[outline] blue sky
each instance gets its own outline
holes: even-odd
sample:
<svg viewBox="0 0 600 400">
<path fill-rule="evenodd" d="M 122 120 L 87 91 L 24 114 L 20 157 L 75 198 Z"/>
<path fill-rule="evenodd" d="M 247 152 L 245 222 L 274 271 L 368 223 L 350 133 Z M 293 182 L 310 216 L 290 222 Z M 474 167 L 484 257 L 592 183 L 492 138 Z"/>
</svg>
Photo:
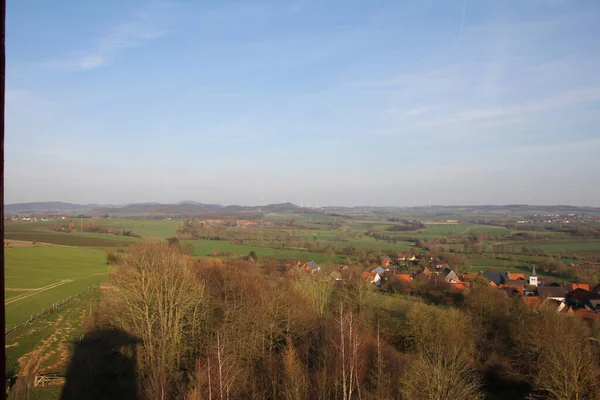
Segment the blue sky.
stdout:
<svg viewBox="0 0 600 400">
<path fill-rule="evenodd" d="M 442 0 L 246 1 L 44 0 L 8 1 L 7 18 L 6 139 L 5 202 L 61 200 L 82 203 L 173 202 L 184 200 L 229 204 L 256 204 L 288 201 L 306 205 L 353 205 L 502 204 L 506 203 L 600 205 L 600 2 L 593 0 Z"/>
</svg>

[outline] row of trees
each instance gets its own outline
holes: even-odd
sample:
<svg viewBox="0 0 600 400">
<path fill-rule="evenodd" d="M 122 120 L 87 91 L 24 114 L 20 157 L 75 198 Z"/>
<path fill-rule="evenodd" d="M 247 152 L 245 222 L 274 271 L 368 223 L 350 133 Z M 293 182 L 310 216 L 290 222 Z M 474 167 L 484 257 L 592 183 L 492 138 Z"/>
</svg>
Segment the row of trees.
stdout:
<svg viewBox="0 0 600 400">
<path fill-rule="evenodd" d="M 483 286 L 474 288 L 471 294 L 450 306 L 427 305 L 422 296 L 391 295 L 377 291 L 360 277 L 361 268 L 351 267 L 340 284 L 333 281 L 329 274 L 337 267 L 325 265 L 319 275 L 296 269 L 278 274 L 263 269 L 260 265 L 233 261 L 196 260 L 182 253 L 178 246 L 159 243 L 143 243 L 131 246 L 126 254 L 120 256 L 110 278 L 110 288 L 92 319 L 92 326 L 84 337 L 93 337 L 94 332 L 115 330 L 137 338 L 135 351 L 121 349 L 122 357 L 134 358 L 137 373 L 115 376 L 115 372 L 93 371 L 89 379 L 95 382 L 107 376 L 112 381 L 134 377 L 139 397 L 150 399 L 397 399 L 475 399 L 490 396 L 524 396 L 531 392 L 560 399 L 595 398 L 598 387 L 598 354 L 588 336 L 599 335 L 579 319 L 551 312 L 531 312 L 519 303 Z M 444 290 L 431 288 L 424 281 L 420 290 Z"/>
<path fill-rule="evenodd" d="M 130 230 L 125 229 L 121 229 L 103 225 L 93 222 L 82 224 L 80 225 L 73 222 L 63 222 L 49 228 L 52 230 L 60 232 L 69 233 L 79 231 L 77 232 L 98 233 L 102 233 L 115 235 L 122 236 L 134 237 L 139 238 L 141 236 Z"/>
</svg>

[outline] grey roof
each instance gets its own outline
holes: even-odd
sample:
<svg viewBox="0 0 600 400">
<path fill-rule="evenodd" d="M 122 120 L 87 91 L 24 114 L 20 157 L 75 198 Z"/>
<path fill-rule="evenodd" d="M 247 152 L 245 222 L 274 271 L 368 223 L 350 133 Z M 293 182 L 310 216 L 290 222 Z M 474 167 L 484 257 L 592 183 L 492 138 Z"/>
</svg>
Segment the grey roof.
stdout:
<svg viewBox="0 0 600 400">
<path fill-rule="evenodd" d="M 447 282 L 451 282 L 453 280 L 459 279 L 458 275 L 452 270 L 449 268 L 444 268 L 444 271 L 443 269 L 442 274 Z"/>
<path fill-rule="evenodd" d="M 483 272 L 482 275 L 489 281 L 493 282 L 498 285 L 503 284 L 508 278 L 507 273 L 503 272 Z"/>
<path fill-rule="evenodd" d="M 538 286 L 537 291 L 539 296 L 544 298 L 551 297 L 564 298 L 566 293 L 565 289 L 559 286 Z"/>
<path fill-rule="evenodd" d="M 377 267 L 373 269 L 372 268 L 371 272 L 381 273 L 385 272 L 385 269 L 381 267 Z"/>
<path fill-rule="evenodd" d="M 306 264 L 307 265 L 312 269 L 320 268 L 319 267 L 319 263 L 318 265 L 315 261 L 309 260 L 311 261 L 307 261 Z"/>
<path fill-rule="evenodd" d="M 532 272 L 531 276 L 535 276 L 534 277 L 536 276 L 535 265 L 533 265 Z"/>
</svg>

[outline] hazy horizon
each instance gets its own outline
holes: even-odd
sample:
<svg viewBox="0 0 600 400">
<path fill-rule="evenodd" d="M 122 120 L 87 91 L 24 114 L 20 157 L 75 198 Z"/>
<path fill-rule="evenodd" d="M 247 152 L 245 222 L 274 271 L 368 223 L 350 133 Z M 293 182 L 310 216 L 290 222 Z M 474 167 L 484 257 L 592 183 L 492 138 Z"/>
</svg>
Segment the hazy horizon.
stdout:
<svg viewBox="0 0 600 400">
<path fill-rule="evenodd" d="M 317 1 L 205 2 L 137 0 L 96 2 L 36 1 L 7 3 L 6 135 L 5 140 L 5 203 L 46 201 L 110 204 L 145 202 L 175 203 L 187 199 L 204 203 L 254 205 L 288 202 L 324 206 L 504 205 L 509 204 L 600 206 L 600 134 L 600 53 L 596 42 L 600 34 L 600 3 L 551 0 L 472 1 L 383 1 L 377 2 Z"/>
<path fill-rule="evenodd" d="M 496 204 L 472 204 L 468 203 L 460 204 L 416 204 L 412 205 L 384 204 L 379 205 L 359 204 L 339 205 L 341 204 L 313 204 L 302 202 L 297 203 L 293 201 L 286 200 L 281 202 L 256 204 L 248 203 L 233 203 L 211 202 L 205 202 L 197 200 L 186 200 L 167 202 L 159 202 L 150 200 L 119 203 L 100 203 L 96 202 L 82 203 L 58 200 L 50 200 L 46 201 L 37 201 L 25 202 L 5 203 L 5 206 L 12 206 L 22 204 L 49 203 L 62 203 L 86 206 L 94 205 L 100 207 L 121 207 L 129 205 L 154 204 L 159 204 L 164 205 L 171 204 L 194 203 L 206 205 L 230 206 L 258 207 L 283 204 L 292 204 L 298 207 L 307 208 L 326 208 L 343 207 L 352 208 L 369 207 L 392 208 L 416 208 L 439 207 L 470 207 L 493 206 L 522 206 L 533 207 L 537 206 L 548 207 L 556 206 L 557 207 L 584 207 L 596 208 L 600 206 L 588 205 L 578 205 L 557 203 L 553 204 L 508 203 Z"/>
</svg>

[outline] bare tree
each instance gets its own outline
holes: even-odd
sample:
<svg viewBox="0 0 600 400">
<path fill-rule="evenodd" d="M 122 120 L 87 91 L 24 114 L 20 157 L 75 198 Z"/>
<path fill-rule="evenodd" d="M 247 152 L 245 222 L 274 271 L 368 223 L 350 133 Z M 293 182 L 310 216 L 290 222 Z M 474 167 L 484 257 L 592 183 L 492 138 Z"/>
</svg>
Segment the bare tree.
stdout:
<svg viewBox="0 0 600 400">
<path fill-rule="evenodd" d="M 384 356 L 384 347 L 386 343 L 382 336 L 379 322 L 377 323 L 376 350 L 375 366 L 372 378 L 374 389 L 373 393 L 377 399 L 386 399 L 391 398 L 391 373 L 387 370 L 388 364 Z"/>
<path fill-rule="evenodd" d="M 308 298 L 313 305 L 319 315 L 325 315 L 329 310 L 331 297 L 333 290 L 333 286 L 327 273 L 324 270 L 319 273 L 311 274 L 311 275 L 299 278 L 295 283 L 295 288 L 307 298 Z"/>
<path fill-rule="evenodd" d="M 140 243 L 130 247 L 128 253 L 120 261 L 119 268 L 113 271 L 110 280 L 115 290 L 105 297 L 107 323 L 142 339 L 138 355 L 138 371 L 147 378 L 145 387 L 149 398 L 169 398 L 173 381 L 179 370 L 187 360 L 187 355 L 194 347 L 194 336 L 198 322 L 203 314 L 204 285 L 195 281 L 193 271 L 193 259 L 179 252 L 178 248 L 162 243 Z"/>
<path fill-rule="evenodd" d="M 303 365 L 299 359 L 295 348 L 290 337 L 287 338 L 287 346 L 283 354 L 284 372 L 285 372 L 284 381 L 284 395 L 287 400 L 303 400 L 307 398 L 308 390 L 308 383 L 306 371 Z"/>
<path fill-rule="evenodd" d="M 355 394 L 360 395 L 359 368 L 360 368 L 359 357 L 359 352 L 362 346 L 362 342 L 359 336 L 357 324 L 354 313 L 350 310 L 344 312 L 344 303 L 341 301 L 337 322 L 339 326 L 340 340 L 338 346 L 340 354 L 340 364 L 342 391 L 344 400 L 352 399 Z"/>
<path fill-rule="evenodd" d="M 456 309 L 442 309 L 417 303 L 411 307 L 407 315 L 407 337 L 409 346 L 414 350 L 414 356 L 408 372 L 400 377 L 401 391 L 404 398 L 409 399 L 453 400 L 458 399 L 479 399 L 483 397 L 479 390 L 479 381 L 476 371 L 471 362 L 475 352 L 476 336 L 470 319 L 467 315 Z"/>
<path fill-rule="evenodd" d="M 599 389 L 600 371 L 598 367 L 598 355 L 592 347 L 592 343 L 589 339 L 589 330 L 584 321 L 576 317 L 562 314 L 550 309 L 543 309 L 540 314 L 531 316 L 531 318 L 518 326 L 515 336 L 518 350 L 522 356 L 521 361 L 524 371 L 529 371 L 535 389 L 550 397 L 560 399 L 584 399 L 593 398 Z"/>
</svg>

